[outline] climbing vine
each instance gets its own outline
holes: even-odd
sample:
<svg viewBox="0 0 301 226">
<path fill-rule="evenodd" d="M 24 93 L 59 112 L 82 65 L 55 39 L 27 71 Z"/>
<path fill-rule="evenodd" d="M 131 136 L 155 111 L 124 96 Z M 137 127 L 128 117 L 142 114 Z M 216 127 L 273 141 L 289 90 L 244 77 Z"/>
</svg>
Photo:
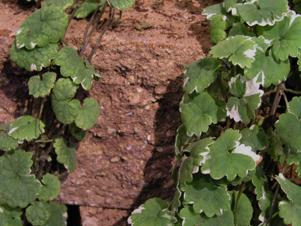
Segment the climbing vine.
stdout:
<svg viewBox="0 0 301 226">
<path fill-rule="evenodd" d="M 99 74 L 90 63 L 95 51 L 100 45 L 101 39 L 105 32 L 116 19 L 115 12 L 130 7 L 135 0 L 87 0 L 83 1 L 65 0 L 46 0 L 42 1 L 35 1 L 40 8 L 27 18 L 16 33 L 16 37 L 10 51 L 10 58 L 14 65 L 22 69 L 27 78 L 28 97 L 24 98 L 24 113 L 14 121 L 7 124 L 0 124 L 0 226 L 20 226 L 24 225 L 43 226 L 66 226 L 66 207 L 56 201 L 60 191 L 60 179 L 65 173 L 75 170 L 76 164 L 76 158 L 75 153 L 77 144 L 85 135 L 85 131 L 93 127 L 100 113 L 100 107 L 97 101 L 89 96 L 88 92 L 91 88 L 94 80 L 99 78 Z M 77 50 L 67 45 L 65 39 L 65 34 L 72 18 L 85 18 L 91 15 L 90 20 L 85 32 L 81 49 Z M 90 36 L 99 34 L 99 36 L 90 53 L 86 59 L 85 53 L 90 42 Z"/>
<path fill-rule="evenodd" d="M 211 38 L 213 45 L 207 57 L 187 66 L 184 84 L 184 95 L 180 105 L 182 124 L 177 132 L 175 149 L 179 165 L 176 170 L 176 190 L 173 200 L 169 202 L 156 198 L 151 199 L 134 211 L 128 221 L 133 226 L 170 226 L 174 225 L 193 226 L 244 226 L 255 225 L 268 226 L 301 225 L 301 145 L 301 93 L 300 78 L 301 28 L 300 1 L 276 0 L 224 0 L 224 2 L 207 7 L 203 12 L 209 21 Z"/>
</svg>

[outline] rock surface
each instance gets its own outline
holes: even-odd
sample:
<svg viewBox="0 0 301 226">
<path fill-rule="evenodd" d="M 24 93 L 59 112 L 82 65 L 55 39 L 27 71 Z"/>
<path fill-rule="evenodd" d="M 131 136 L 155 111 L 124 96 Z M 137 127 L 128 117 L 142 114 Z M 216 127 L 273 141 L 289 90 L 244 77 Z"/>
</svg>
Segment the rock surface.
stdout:
<svg viewBox="0 0 301 226">
<path fill-rule="evenodd" d="M 96 82 L 90 94 L 102 104 L 102 113 L 97 124 L 80 144 L 77 154 L 78 163 L 77 170 L 64 181 L 60 198 L 63 203 L 80 206 L 83 226 L 118 226 L 126 225 L 126 219 L 131 210 L 139 205 L 146 199 L 152 196 L 160 196 L 167 199 L 173 194 L 173 183 L 170 175 L 173 167 L 173 148 L 175 132 L 180 122 L 178 108 L 182 93 L 182 75 L 184 66 L 203 56 L 210 45 L 208 40 L 205 18 L 200 14 L 203 7 L 213 3 L 213 1 L 199 2 L 186 0 L 181 2 L 166 0 L 162 4 L 157 0 L 138 0 L 135 8 L 124 13 L 120 24 L 115 28 L 107 32 L 99 49 L 93 59 L 93 64 L 102 74 L 102 79 Z M 13 38 L 14 33 L 25 17 L 31 13 L 31 9 L 20 9 L 14 0 L 5 0 L 0 3 L 0 65 L 1 74 L 6 73 L 3 64 L 7 59 L 8 50 Z M 10 121 L 17 112 L 16 95 L 22 95 L 16 89 L 20 84 L 13 80 L 3 83 L 0 78 L 0 121 Z M 68 31 L 67 42 L 77 48 L 81 45 L 83 34 L 87 21 L 73 21 Z M 88 53 L 93 46 L 87 49 Z"/>
</svg>

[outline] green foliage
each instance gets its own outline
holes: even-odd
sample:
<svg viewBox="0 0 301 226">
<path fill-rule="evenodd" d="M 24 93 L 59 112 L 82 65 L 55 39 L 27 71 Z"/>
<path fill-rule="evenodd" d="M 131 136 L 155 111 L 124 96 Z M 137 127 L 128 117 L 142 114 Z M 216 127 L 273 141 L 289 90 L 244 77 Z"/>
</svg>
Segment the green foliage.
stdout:
<svg viewBox="0 0 301 226">
<path fill-rule="evenodd" d="M 29 80 L 28 84 L 29 90 L 29 94 L 34 96 L 35 98 L 48 96 L 50 94 L 51 90 L 54 86 L 56 79 L 56 73 L 52 72 L 46 72 L 48 73 L 44 73 L 41 77 L 39 75 L 31 77 Z"/>
<path fill-rule="evenodd" d="M 24 48 L 20 49 L 16 48 L 16 44 L 13 44 L 11 49 L 10 52 L 10 59 L 14 62 L 20 67 L 23 68 L 28 71 L 40 71 L 45 67 L 51 66 L 50 65 L 52 60 L 56 57 L 58 48 L 57 44 L 50 44 L 40 48 L 36 48 L 31 50 L 28 50 Z"/>
<path fill-rule="evenodd" d="M 300 1 L 274 0 L 224 0 L 224 2 L 207 7 L 203 13 L 210 21 L 210 36 L 213 45 L 208 56 L 189 65 L 185 73 L 183 99 L 180 105 L 182 123 L 177 132 L 175 147 L 176 156 L 179 163 L 175 175 L 176 192 L 171 203 L 163 208 L 146 208 L 141 211 L 134 211 L 131 218 L 143 219 L 143 216 L 153 216 L 163 209 L 170 212 L 177 222 L 169 225 L 198 226 L 248 226 L 252 225 L 269 226 L 301 226 L 301 190 L 300 186 L 301 176 L 301 99 L 300 82 L 301 16 L 288 7 L 298 10 Z"/>
<path fill-rule="evenodd" d="M 65 12 L 60 9 L 60 7 L 54 7 L 42 7 L 41 9 L 37 10 L 30 16 L 27 19 L 21 26 L 17 32 L 16 39 L 16 46 L 19 50 L 24 47 L 27 49 L 33 49 L 37 46 L 38 47 L 44 47 L 52 43 L 56 43 L 64 37 L 65 31 L 67 27 L 68 21 L 68 17 Z"/>
<path fill-rule="evenodd" d="M 77 140 L 84 139 L 86 130 L 91 129 L 96 122 L 100 113 L 100 107 L 97 101 L 88 95 L 88 90 L 92 87 L 93 81 L 100 76 L 92 65 L 79 54 L 76 49 L 68 47 L 63 38 L 74 11 L 76 18 L 83 18 L 98 10 L 100 18 L 103 7 L 114 7 L 118 9 L 124 9 L 130 7 L 135 1 L 119 1 L 91 0 L 81 1 L 82 4 L 78 6 L 74 0 L 45 0 L 41 2 L 41 8 L 36 10 L 32 15 L 27 18 L 16 33 L 16 39 L 10 50 L 10 58 L 18 67 L 27 71 L 22 73 L 28 76 L 28 96 L 22 110 L 27 113 L 6 125 L 0 123 L 0 226 L 20 226 L 24 225 L 41 226 L 66 226 L 67 213 L 66 207 L 55 202 L 60 192 L 60 176 L 64 171 L 73 172 L 76 166 L 76 152 Z M 162 211 L 168 213 L 170 217 L 161 216 L 174 223 L 174 217 L 167 211 Z M 107 8 L 102 11 L 107 13 Z"/>
<path fill-rule="evenodd" d="M 32 154 L 25 152 L 21 150 L 17 150 L 13 152 L 0 157 L 0 178 L 1 182 L 0 187 L 0 203 L 3 203 L 12 207 L 19 207 L 23 208 L 36 199 L 38 193 L 39 193 L 41 186 L 37 179 L 32 175 L 30 173 L 33 162 L 32 159 Z"/>
<path fill-rule="evenodd" d="M 66 167 L 68 171 L 74 171 L 76 166 L 76 160 L 75 149 L 73 148 L 68 147 L 65 142 L 62 138 L 57 138 L 54 143 L 53 145 L 55 149 L 55 153 L 57 154 L 57 158 L 58 162 L 62 164 Z"/>
<path fill-rule="evenodd" d="M 22 116 L 10 124 L 9 129 L 8 135 L 12 137 L 17 140 L 23 141 L 24 140 L 30 141 L 37 138 L 43 133 L 44 133 L 44 127 L 45 127 L 44 123 L 37 119 L 31 116 L 27 115 L 28 116 Z"/>
</svg>

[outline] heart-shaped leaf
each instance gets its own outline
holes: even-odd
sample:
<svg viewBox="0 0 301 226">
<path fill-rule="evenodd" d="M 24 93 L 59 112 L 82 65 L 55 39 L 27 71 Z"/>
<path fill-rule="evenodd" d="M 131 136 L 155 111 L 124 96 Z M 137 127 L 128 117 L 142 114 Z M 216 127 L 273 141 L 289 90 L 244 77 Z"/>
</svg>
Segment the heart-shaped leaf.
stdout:
<svg viewBox="0 0 301 226">
<path fill-rule="evenodd" d="M 68 24 L 68 17 L 66 13 L 58 7 L 43 7 L 35 11 L 32 15 L 28 17 L 17 32 L 16 37 L 16 47 L 19 49 L 24 47 L 27 49 L 33 49 L 36 47 L 43 47 L 48 45 L 51 43 L 56 43 L 63 38 Z"/>
<path fill-rule="evenodd" d="M 75 119 L 75 124 L 80 128 L 84 130 L 86 130 L 92 128 L 93 126 L 97 121 L 97 119 L 100 113 L 100 108 L 97 101 L 95 99 L 91 98 L 86 98 L 84 101 L 82 106 L 78 112 L 78 113 Z"/>
<path fill-rule="evenodd" d="M 44 175 L 42 179 L 42 187 L 40 192 L 38 196 L 39 199 L 43 201 L 47 201 L 55 199 L 59 195 L 60 191 L 60 181 L 57 176 L 48 173 Z"/>
<path fill-rule="evenodd" d="M 55 147 L 55 152 L 57 155 L 57 161 L 65 166 L 67 170 L 71 172 L 75 170 L 76 166 L 76 152 L 75 148 L 68 147 L 65 142 L 63 138 L 56 138 L 53 144 L 54 149 Z"/>
<path fill-rule="evenodd" d="M 36 98 L 40 97 L 44 97 L 50 94 L 51 90 L 54 86 L 56 79 L 56 73 L 52 72 L 46 72 L 40 77 L 39 75 L 31 77 L 28 82 L 29 92 L 29 94 L 35 97 Z"/>
</svg>

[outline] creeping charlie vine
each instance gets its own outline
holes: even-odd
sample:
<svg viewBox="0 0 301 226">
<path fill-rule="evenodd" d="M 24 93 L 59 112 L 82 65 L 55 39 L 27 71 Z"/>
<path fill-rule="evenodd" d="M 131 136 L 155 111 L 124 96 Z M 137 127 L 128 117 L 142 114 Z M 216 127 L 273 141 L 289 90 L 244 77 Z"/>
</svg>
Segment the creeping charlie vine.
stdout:
<svg viewBox="0 0 301 226">
<path fill-rule="evenodd" d="M 57 201 L 60 190 L 60 180 L 66 172 L 72 172 L 76 166 L 76 145 L 85 135 L 85 131 L 93 127 L 100 113 L 100 107 L 97 101 L 88 95 L 94 79 L 99 78 L 99 74 L 90 63 L 96 49 L 100 46 L 101 40 L 105 32 L 117 18 L 116 13 L 134 5 L 134 0 L 86 0 L 82 1 L 70 0 L 45 0 L 36 2 L 39 8 L 27 18 L 16 33 L 16 37 L 10 51 L 10 60 L 23 71 L 22 75 L 26 75 L 28 84 L 28 95 L 25 99 L 23 114 L 13 122 L 0 124 L 0 226 L 21 226 L 25 225 L 40 226 L 65 226 L 67 217 L 66 207 Z M 66 45 L 65 34 L 72 18 L 81 19 L 91 15 L 90 20 L 84 34 L 82 47 L 78 50 Z M 94 34 L 99 36 L 90 53 L 86 59 L 85 54 L 91 38 Z"/>
<path fill-rule="evenodd" d="M 301 226 L 301 135 L 301 14 L 301 0 L 224 0 L 224 2 L 207 7 L 203 12 L 210 24 L 210 34 L 213 45 L 207 57 L 187 66 L 184 85 L 184 95 L 180 105 L 182 124 L 177 132 L 175 149 L 179 165 L 176 169 L 176 190 L 173 200 L 168 202 L 154 197 L 133 211 L 128 221 L 132 226 L 256 226 Z"/>
</svg>

